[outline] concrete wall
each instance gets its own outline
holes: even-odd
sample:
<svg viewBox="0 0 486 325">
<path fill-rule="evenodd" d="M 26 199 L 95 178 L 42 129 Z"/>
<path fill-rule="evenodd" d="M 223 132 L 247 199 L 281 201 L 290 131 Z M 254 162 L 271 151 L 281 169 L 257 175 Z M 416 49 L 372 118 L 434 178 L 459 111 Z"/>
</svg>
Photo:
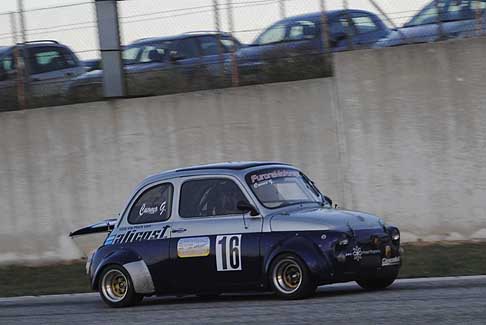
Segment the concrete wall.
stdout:
<svg viewBox="0 0 486 325">
<path fill-rule="evenodd" d="M 486 51 L 483 39 L 336 54 L 336 78 L 322 79 L 157 97 L 48 108 L 21 112 L 0 112 L 0 263 L 25 260 L 44 261 L 77 258 L 80 252 L 66 235 L 73 229 L 119 213 L 134 186 L 148 174 L 186 165 L 229 160 L 281 160 L 297 164 L 316 180 L 321 189 L 346 208 L 374 212 L 402 228 L 405 240 L 432 240 L 486 238 L 486 79 L 483 55 Z"/>
<path fill-rule="evenodd" d="M 373 211 L 402 226 L 408 240 L 423 239 L 428 240 L 486 238 L 486 61 L 483 56 L 486 51 L 486 39 L 470 39 L 459 41 L 409 46 L 377 50 L 343 53 L 336 56 L 336 79 L 340 103 L 339 117 L 342 142 L 346 206 Z"/>
<path fill-rule="evenodd" d="M 31 110 L 23 112 L 0 113 L 0 205 L 4 209 L 0 215 L 0 261 L 72 259 L 79 256 L 79 252 L 67 235 L 73 229 L 114 215 L 121 210 L 129 194 L 145 176 L 168 169 L 195 164 L 234 160 L 280 160 L 295 163 L 319 180 L 325 190 L 337 197 L 341 194 L 339 178 L 335 115 L 332 79 L 322 79 L 283 84 L 277 84 L 158 97 L 125 100 Z"/>
</svg>

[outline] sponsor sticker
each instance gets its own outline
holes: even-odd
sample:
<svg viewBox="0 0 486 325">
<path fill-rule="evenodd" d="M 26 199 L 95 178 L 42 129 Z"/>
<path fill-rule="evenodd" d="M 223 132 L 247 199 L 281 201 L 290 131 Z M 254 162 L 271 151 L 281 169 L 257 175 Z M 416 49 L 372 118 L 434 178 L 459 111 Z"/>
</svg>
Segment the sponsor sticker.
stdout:
<svg viewBox="0 0 486 325">
<path fill-rule="evenodd" d="M 373 250 L 364 250 L 360 247 L 358 246 L 354 246 L 352 252 L 350 252 L 346 253 L 346 257 L 353 257 L 353 260 L 358 262 L 362 260 L 363 256 L 376 255 L 380 254 L 382 252 L 381 251 L 377 249 Z"/>
<path fill-rule="evenodd" d="M 383 258 L 382 261 L 382 266 L 390 266 L 399 264 L 401 260 L 400 256 L 396 256 L 398 257 L 388 258 Z"/>
<path fill-rule="evenodd" d="M 210 241 L 209 237 L 198 237 L 196 238 L 184 238 L 179 240 L 177 244 L 177 253 L 179 258 L 202 257 L 210 255 Z"/>
</svg>

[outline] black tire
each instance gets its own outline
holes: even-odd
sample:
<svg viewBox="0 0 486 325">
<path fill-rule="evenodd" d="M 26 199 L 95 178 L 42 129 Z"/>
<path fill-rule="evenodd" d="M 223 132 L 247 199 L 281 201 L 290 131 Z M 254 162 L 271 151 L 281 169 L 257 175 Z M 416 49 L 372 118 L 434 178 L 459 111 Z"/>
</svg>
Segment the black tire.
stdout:
<svg viewBox="0 0 486 325">
<path fill-rule="evenodd" d="M 366 277 L 360 279 L 356 281 L 362 288 L 370 291 L 377 290 L 382 290 L 390 286 L 396 280 L 398 276 L 399 270 L 395 270 L 383 275 L 378 275 Z"/>
<path fill-rule="evenodd" d="M 300 299 L 308 297 L 314 294 L 317 286 L 306 264 L 298 257 L 292 254 L 284 254 L 277 257 L 272 263 L 270 270 L 270 278 L 269 280 L 274 292 L 280 297 L 284 299 Z"/>
<path fill-rule="evenodd" d="M 116 308 L 126 307 L 135 305 L 139 303 L 143 300 L 143 295 L 137 294 L 134 290 L 134 286 L 129 274 L 122 266 L 116 265 L 110 265 L 104 269 L 100 277 L 98 286 L 100 295 L 102 299 L 108 306 Z"/>
</svg>

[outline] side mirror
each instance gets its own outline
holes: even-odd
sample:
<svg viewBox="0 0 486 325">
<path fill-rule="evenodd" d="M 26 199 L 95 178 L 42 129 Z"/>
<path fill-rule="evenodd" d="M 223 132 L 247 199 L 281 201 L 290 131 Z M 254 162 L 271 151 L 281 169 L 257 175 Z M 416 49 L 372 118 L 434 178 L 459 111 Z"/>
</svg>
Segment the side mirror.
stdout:
<svg viewBox="0 0 486 325">
<path fill-rule="evenodd" d="M 179 60 L 185 59 L 186 58 L 177 51 L 174 50 L 169 52 L 169 57 L 172 62 L 175 62 Z"/>
<path fill-rule="evenodd" d="M 258 216 L 259 214 L 259 213 L 255 207 L 248 202 L 246 201 L 239 201 L 237 205 L 237 209 L 245 213 L 250 213 L 250 216 Z"/>
</svg>

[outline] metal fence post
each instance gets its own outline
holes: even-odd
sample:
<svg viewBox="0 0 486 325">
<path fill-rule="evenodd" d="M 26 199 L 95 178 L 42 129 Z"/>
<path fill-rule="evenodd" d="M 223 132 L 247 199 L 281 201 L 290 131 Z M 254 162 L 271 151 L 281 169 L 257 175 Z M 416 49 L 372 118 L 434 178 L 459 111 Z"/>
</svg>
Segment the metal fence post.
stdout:
<svg viewBox="0 0 486 325">
<path fill-rule="evenodd" d="M 118 11 L 117 0 L 95 0 L 96 9 L 99 41 L 103 68 L 103 83 L 104 97 L 109 98 L 117 98 L 125 96 L 126 91 L 123 64 L 121 52 L 119 18 Z"/>
<path fill-rule="evenodd" d="M 280 18 L 282 19 L 286 18 L 286 10 L 285 1 L 287 0 L 279 0 L 279 8 Z"/>
<path fill-rule="evenodd" d="M 219 58 L 218 63 L 220 67 L 220 76 L 224 81 L 224 68 L 225 70 L 224 64 L 225 66 L 223 51 L 221 40 L 221 24 L 219 12 L 219 5 L 218 0 L 213 0 L 213 7 L 215 28 L 218 36 L 218 42 Z"/>
<path fill-rule="evenodd" d="M 442 12 L 440 4 L 440 0 L 434 0 L 434 4 L 437 11 L 437 19 L 438 29 L 439 39 L 443 39 L 444 35 L 444 33 L 442 21 Z"/>
<path fill-rule="evenodd" d="M 478 3 L 476 9 L 475 7 L 475 12 L 477 23 L 476 22 L 477 28 L 476 26 L 477 31 L 476 35 L 480 36 L 481 35 L 483 34 L 484 30 L 484 20 L 485 18 L 483 10 L 481 8 L 481 4 Z"/>
<path fill-rule="evenodd" d="M 20 54 L 18 42 L 17 37 L 17 26 L 16 21 L 15 12 L 10 12 L 10 19 L 12 35 L 14 47 L 14 59 L 16 70 L 17 95 L 18 105 L 18 109 L 26 109 L 25 86 L 24 81 L 24 77 L 23 70 L 24 64 L 22 56 Z"/>
<path fill-rule="evenodd" d="M 20 33 L 21 39 L 20 46 L 17 41 L 15 49 L 17 60 L 17 79 L 18 87 L 19 105 L 19 109 L 28 109 L 28 100 L 30 87 L 29 86 L 30 82 L 29 65 L 29 54 L 25 46 L 27 40 L 24 11 L 23 0 L 17 0 L 18 12 L 20 20 Z M 16 30 L 15 18 L 14 16 L 14 26 Z"/>
<path fill-rule="evenodd" d="M 329 51 L 331 50 L 330 45 L 330 41 L 329 24 L 328 20 L 325 0 L 318 0 L 320 1 L 321 21 L 321 28 L 323 51 L 324 53 Z"/>
<path fill-rule="evenodd" d="M 239 74 L 238 67 L 237 63 L 236 50 L 234 46 L 232 46 L 231 49 L 231 57 L 232 81 L 232 85 L 236 88 L 239 84 Z M 233 37 L 234 29 L 233 4 L 232 0 L 227 0 L 227 13 L 228 17 L 229 31 Z"/>
<path fill-rule="evenodd" d="M 353 49 L 352 32 L 350 27 L 351 19 L 350 15 L 349 14 L 349 7 L 348 0 L 343 0 L 343 7 L 346 13 L 346 18 L 347 16 L 348 23 L 346 27 L 346 34 L 348 42 L 348 49 L 352 50 Z"/>
</svg>

